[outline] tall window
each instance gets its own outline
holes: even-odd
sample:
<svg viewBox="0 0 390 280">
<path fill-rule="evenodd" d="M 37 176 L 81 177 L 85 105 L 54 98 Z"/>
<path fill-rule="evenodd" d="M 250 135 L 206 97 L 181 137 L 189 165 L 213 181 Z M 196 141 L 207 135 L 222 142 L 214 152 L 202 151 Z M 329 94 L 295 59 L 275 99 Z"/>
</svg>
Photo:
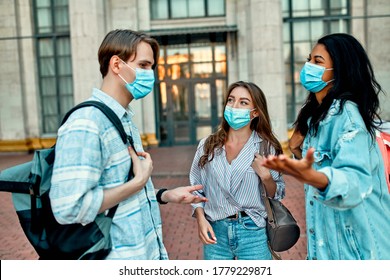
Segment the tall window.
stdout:
<svg viewBox="0 0 390 280">
<path fill-rule="evenodd" d="M 223 95 L 226 91 L 227 75 L 227 32 L 208 32 L 180 35 L 154 36 L 160 43 L 160 56 L 157 69 L 158 78 L 156 82 L 156 102 L 158 106 L 156 110 L 159 117 L 157 119 L 158 137 L 162 146 L 189 144 L 195 144 L 202 138 L 210 134 L 218 125 L 223 114 Z"/>
<path fill-rule="evenodd" d="M 226 44 L 223 42 L 216 42 L 214 43 L 206 42 L 176 45 L 161 46 L 161 52 L 158 67 L 158 74 L 159 80 L 169 79 L 173 80 L 182 79 L 209 78 L 216 77 L 220 78 L 226 76 L 227 69 L 226 68 Z"/>
<path fill-rule="evenodd" d="M 161 19 L 170 19 L 189 18 L 204 17 L 225 16 L 225 0 L 151 0 L 151 16 L 152 20 Z"/>
<path fill-rule="evenodd" d="M 317 39 L 326 34 L 338 32 L 349 33 L 349 0 L 302 0 L 298 1 L 288 0 L 282 0 L 284 27 L 283 35 L 284 41 L 284 57 L 286 73 L 287 111 L 287 115 L 289 126 L 293 123 L 299 111 L 307 96 L 307 91 L 301 86 L 299 78 L 300 71 Z"/>
<path fill-rule="evenodd" d="M 43 133 L 56 133 L 61 120 L 64 115 L 73 105 L 73 81 L 72 76 L 71 53 L 69 25 L 68 0 L 34 0 L 35 22 L 35 30 L 37 41 L 37 50 L 38 72 L 41 106 L 41 110 Z"/>
</svg>

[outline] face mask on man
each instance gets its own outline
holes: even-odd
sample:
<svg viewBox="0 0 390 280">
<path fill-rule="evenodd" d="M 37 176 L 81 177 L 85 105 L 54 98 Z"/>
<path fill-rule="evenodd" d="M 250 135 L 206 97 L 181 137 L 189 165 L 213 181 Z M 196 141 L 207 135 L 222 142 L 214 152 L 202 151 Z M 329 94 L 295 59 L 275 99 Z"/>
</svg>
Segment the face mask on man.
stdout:
<svg viewBox="0 0 390 280">
<path fill-rule="evenodd" d="M 253 110 L 241 108 L 234 108 L 230 106 L 226 106 L 225 108 L 224 115 L 225 120 L 228 122 L 229 126 L 235 130 L 237 130 L 245 126 L 252 120 L 250 117 L 250 112 L 254 110 L 256 110 L 256 108 L 252 109 Z"/>
<path fill-rule="evenodd" d="M 302 69 L 300 73 L 300 79 L 301 83 L 305 89 L 311 92 L 316 93 L 322 90 L 329 83 L 333 81 L 335 79 L 329 80 L 331 81 L 326 82 L 322 80 L 322 77 L 325 71 L 329 70 L 333 70 L 333 68 L 327 68 L 312 63 L 306 62 Z"/>
<path fill-rule="evenodd" d="M 118 75 L 126 84 L 126 88 L 132 95 L 135 100 L 139 99 L 144 97 L 152 91 L 154 84 L 155 79 L 153 70 L 149 70 L 138 68 L 135 69 L 122 60 L 122 62 L 136 73 L 136 77 L 134 81 L 135 82 L 129 83 L 119 74 Z"/>
</svg>

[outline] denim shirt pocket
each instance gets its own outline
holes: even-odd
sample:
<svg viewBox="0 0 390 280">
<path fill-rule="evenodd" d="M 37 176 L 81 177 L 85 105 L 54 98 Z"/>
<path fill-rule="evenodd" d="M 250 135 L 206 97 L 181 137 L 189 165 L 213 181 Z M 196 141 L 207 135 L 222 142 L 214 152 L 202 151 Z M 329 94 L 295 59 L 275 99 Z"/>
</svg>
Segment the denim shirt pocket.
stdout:
<svg viewBox="0 0 390 280">
<path fill-rule="evenodd" d="M 345 231 L 347 242 L 348 245 L 349 243 L 349 248 L 350 252 L 347 252 L 347 249 L 344 253 L 345 255 L 349 254 L 352 256 L 349 256 L 348 257 L 353 259 L 360 260 L 364 259 L 359 249 L 359 244 L 354 231 L 352 227 L 348 226 L 345 227 Z M 345 256 L 343 257 L 347 257 L 347 256 Z"/>
<path fill-rule="evenodd" d="M 324 167 L 330 166 L 332 161 L 332 157 L 330 151 L 320 150 L 318 150 L 314 152 L 314 168 L 317 170 Z"/>
</svg>

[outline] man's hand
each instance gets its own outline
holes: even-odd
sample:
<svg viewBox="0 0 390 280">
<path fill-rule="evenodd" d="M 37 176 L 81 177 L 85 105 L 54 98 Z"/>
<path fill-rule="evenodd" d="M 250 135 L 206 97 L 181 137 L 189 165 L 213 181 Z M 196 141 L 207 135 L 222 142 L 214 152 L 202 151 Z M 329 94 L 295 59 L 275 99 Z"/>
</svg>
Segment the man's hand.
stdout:
<svg viewBox="0 0 390 280">
<path fill-rule="evenodd" d="M 153 168 L 153 163 L 150 154 L 146 152 L 137 152 L 137 153 L 133 150 L 131 146 L 127 148 L 130 154 L 133 166 L 134 178 L 140 185 L 144 186 L 149 179 L 151 175 Z M 138 158 L 143 156 L 143 159 Z"/>
<path fill-rule="evenodd" d="M 199 190 L 203 188 L 204 187 L 200 185 L 197 185 L 193 186 L 188 186 L 178 187 L 164 192 L 161 197 L 161 200 L 165 202 L 169 202 L 185 204 L 204 202 L 208 201 L 207 198 L 193 194 L 193 192 Z"/>
</svg>

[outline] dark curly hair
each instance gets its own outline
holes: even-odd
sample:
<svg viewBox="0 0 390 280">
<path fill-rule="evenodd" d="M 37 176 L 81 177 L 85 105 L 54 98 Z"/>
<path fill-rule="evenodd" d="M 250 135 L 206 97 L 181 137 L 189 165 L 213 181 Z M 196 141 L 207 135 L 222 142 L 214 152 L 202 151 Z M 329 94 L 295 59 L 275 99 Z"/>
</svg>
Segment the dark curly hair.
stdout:
<svg viewBox="0 0 390 280">
<path fill-rule="evenodd" d="M 372 66 L 364 49 L 357 39 L 348 34 L 340 33 L 323 36 L 316 43 L 324 45 L 333 61 L 334 77 L 333 86 L 328 90 L 327 94 L 320 105 L 317 101 L 314 93 L 310 92 L 307 99 L 300 112 L 294 124 L 296 130 L 300 131 L 302 135 L 306 135 L 309 130 L 316 136 L 319 124 L 326 116 L 331 105 L 335 99 L 340 99 L 340 112 L 342 111 L 345 103 L 348 100 L 352 101 L 358 105 L 359 111 L 363 119 L 367 129 L 373 138 L 375 137 L 375 129 L 379 129 L 382 121 L 378 114 L 379 108 L 379 93 L 384 91 L 376 80 Z M 308 123 L 309 117 L 311 122 Z"/>
</svg>

